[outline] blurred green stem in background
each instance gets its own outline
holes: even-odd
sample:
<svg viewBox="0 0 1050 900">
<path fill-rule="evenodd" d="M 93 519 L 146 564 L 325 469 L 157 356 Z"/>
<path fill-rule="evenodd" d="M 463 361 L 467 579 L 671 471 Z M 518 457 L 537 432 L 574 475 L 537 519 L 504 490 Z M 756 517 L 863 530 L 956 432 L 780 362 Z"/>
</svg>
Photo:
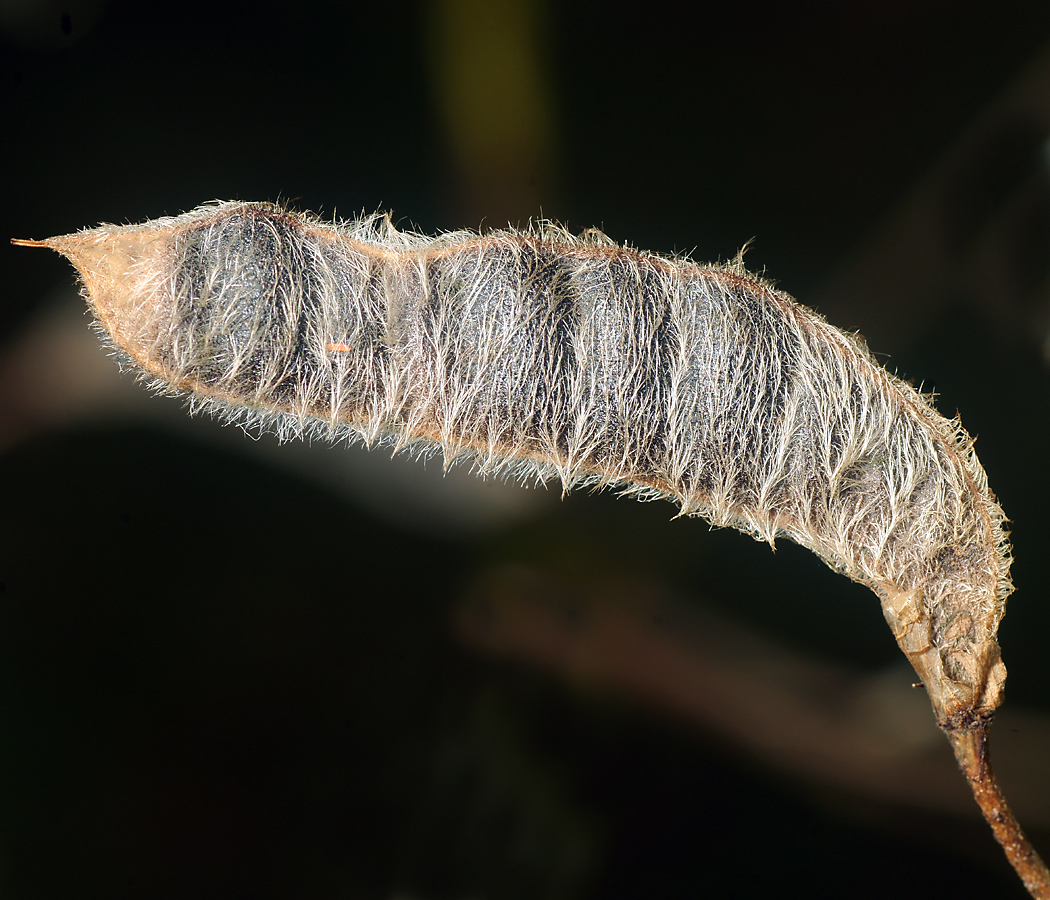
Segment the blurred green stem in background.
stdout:
<svg viewBox="0 0 1050 900">
<path fill-rule="evenodd" d="M 467 206 L 466 215 L 485 215 L 493 225 L 522 223 L 538 213 L 545 200 L 550 205 L 557 158 L 557 128 L 544 39 L 546 11 L 542 0 L 433 0 L 429 22 L 432 78 L 435 104 L 443 125 L 458 180 L 457 191 Z"/>
</svg>

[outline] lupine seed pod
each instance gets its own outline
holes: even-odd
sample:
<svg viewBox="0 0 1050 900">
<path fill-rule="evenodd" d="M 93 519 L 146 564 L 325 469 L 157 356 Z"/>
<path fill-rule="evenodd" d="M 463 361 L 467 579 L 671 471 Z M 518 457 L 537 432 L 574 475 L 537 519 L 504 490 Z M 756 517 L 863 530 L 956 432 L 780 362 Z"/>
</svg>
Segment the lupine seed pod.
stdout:
<svg viewBox="0 0 1050 900">
<path fill-rule="evenodd" d="M 1005 521 L 963 426 L 940 415 L 925 397 L 875 363 L 863 344 L 736 264 L 705 266 L 620 247 L 594 231 L 578 238 L 545 223 L 526 231 L 448 234 L 435 238 L 397 231 L 386 216 L 333 225 L 266 204 L 222 203 L 136 226 L 107 226 L 37 242 L 67 256 L 79 270 L 91 308 L 123 358 L 163 390 L 189 393 L 194 402 L 287 437 L 313 432 L 404 446 L 426 444 L 455 459 L 467 453 L 481 472 L 560 480 L 564 488 L 593 483 L 677 501 L 682 511 L 770 542 L 784 536 L 816 552 L 828 565 L 875 590 L 894 636 L 916 670 L 971 782 L 994 785 L 984 752 L 984 735 L 1006 680 L 995 637 L 1011 587 Z M 1012 851 L 996 832 L 1035 896 L 1050 897 L 1050 876 L 1034 852 Z"/>
</svg>

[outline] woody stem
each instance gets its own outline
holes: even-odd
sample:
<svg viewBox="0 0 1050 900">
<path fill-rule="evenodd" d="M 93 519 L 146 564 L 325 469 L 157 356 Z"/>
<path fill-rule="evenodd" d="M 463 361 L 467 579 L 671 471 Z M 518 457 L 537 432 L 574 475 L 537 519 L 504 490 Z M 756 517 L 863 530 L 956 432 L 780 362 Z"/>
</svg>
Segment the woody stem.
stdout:
<svg viewBox="0 0 1050 900">
<path fill-rule="evenodd" d="M 968 781 L 976 801 L 1011 864 L 1022 880 L 1026 888 L 1035 900 L 1050 900 L 1050 871 L 1026 837 L 1007 803 L 993 772 L 988 747 L 988 722 L 979 722 L 967 728 L 945 729 L 959 765 Z"/>
</svg>

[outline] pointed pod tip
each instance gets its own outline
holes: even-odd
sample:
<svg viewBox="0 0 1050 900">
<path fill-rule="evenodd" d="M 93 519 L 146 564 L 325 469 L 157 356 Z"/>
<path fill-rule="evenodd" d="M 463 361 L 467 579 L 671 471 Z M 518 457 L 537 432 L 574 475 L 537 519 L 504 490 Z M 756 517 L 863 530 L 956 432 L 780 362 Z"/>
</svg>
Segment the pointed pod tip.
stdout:
<svg viewBox="0 0 1050 900">
<path fill-rule="evenodd" d="M 50 240 L 37 240 L 27 239 L 11 238 L 10 240 L 13 245 L 18 246 L 51 248 Z"/>
<path fill-rule="evenodd" d="M 85 297 L 96 315 L 118 345 L 130 353 L 155 338 L 153 316 L 159 307 L 150 293 L 164 281 L 171 228 L 147 226 L 105 226 L 41 240 L 13 239 L 15 246 L 45 247 L 64 255 L 77 270 Z"/>
<path fill-rule="evenodd" d="M 76 247 L 79 243 L 78 239 L 84 232 L 72 233 L 74 234 L 59 235 L 40 240 L 33 239 L 11 238 L 11 244 L 19 247 L 43 248 L 56 251 L 68 257 L 70 249 Z"/>
</svg>

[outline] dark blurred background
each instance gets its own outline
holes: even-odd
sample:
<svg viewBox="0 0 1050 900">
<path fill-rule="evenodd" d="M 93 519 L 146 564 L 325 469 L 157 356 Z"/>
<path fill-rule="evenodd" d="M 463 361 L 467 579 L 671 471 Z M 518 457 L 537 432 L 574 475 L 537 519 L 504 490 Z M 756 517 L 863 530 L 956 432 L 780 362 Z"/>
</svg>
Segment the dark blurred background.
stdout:
<svg viewBox="0 0 1050 900">
<path fill-rule="evenodd" d="M 674 515 L 673 506 L 490 482 L 379 451 L 286 445 L 187 416 L 179 400 L 151 398 L 99 351 L 64 260 L 0 243 L 0 897 L 188 897 L 516 898 L 1025 896 L 971 802 L 870 594 L 785 542 L 770 548 Z M 213 199 L 281 200 L 330 218 L 383 209 L 421 231 L 522 224 L 539 215 L 659 252 L 727 260 L 752 238 L 746 263 L 868 342 L 888 368 L 938 393 L 942 413 L 960 412 L 1014 529 L 1016 591 L 1000 634 L 1010 678 L 997 740 L 1005 788 L 1045 854 L 1050 851 L 1050 580 L 1045 572 L 1050 445 L 1050 7 L 1043 3 L 897 2 L 681 5 L 509 0 L 366 4 L 0 0 L 1 236 L 33 238 L 178 213 Z"/>
</svg>

